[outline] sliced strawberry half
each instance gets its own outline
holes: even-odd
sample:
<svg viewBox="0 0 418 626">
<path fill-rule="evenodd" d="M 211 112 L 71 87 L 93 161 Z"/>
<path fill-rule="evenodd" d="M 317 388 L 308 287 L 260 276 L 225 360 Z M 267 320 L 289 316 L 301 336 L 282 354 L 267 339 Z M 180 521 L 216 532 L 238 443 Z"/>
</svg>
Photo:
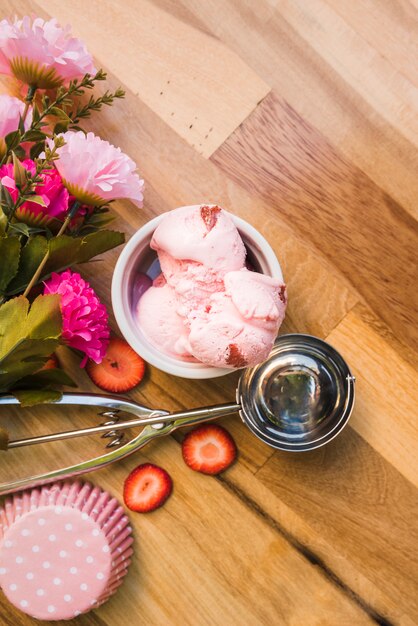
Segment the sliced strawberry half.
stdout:
<svg viewBox="0 0 418 626">
<path fill-rule="evenodd" d="M 211 424 L 206 424 L 196 428 L 188 433 L 185 437 L 182 443 L 182 452 L 185 463 L 193 470 L 207 474 L 217 474 L 225 470 L 235 461 L 237 454 L 237 449 L 234 440 L 227 430 L 219 425 Z"/>
<path fill-rule="evenodd" d="M 172 480 L 169 474 L 162 468 L 153 464 L 148 463 L 140 465 L 131 472 L 125 481 L 123 495 L 125 504 L 130 510 L 143 513 L 150 512 L 162 506 L 171 494 L 173 486 Z"/>
<path fill-rule="evenodd" d="M 129 345 L 125 340 L 118 338 L 114 338 L 110 340 L 105 356 L 99 365 L 90 360 L 87 364 L 86 370 L 90 378 L 97 386 L 106 391 L 120 393 L 127 392 L 136 386 L 143 378 L 145 371 L 145 362 Z"/>
</svg>

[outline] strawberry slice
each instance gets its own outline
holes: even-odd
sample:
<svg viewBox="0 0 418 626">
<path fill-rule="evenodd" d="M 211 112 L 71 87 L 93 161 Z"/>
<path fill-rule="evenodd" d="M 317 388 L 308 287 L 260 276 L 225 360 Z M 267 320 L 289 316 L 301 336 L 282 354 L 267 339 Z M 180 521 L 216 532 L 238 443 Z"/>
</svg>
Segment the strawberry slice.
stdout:
<svg viewBox="0 0 418 626">
<path fill-rule="evenodd" d="M 142 380 L 145 370 L 145 362 L 129 345 L 125 340 L 118 338 L 114 338 L 110 340 L 105 356 L 100 364 L 97 364 L 91 360 L 87 363 L 86 370 L 92 381 L 100 388 L 106 391 L 120 393 L 126 392 L 132 389 Z"/>
<path fill-rule="evenodd" d="M 184 461 L 192 470 L 207 474 L 217 474 L 225 470 L 235 461 L 237 454 L 236 445 L 233 438 L 226 429 L 218 425 L 212 424 L 206 424 L 196 428 L 188 433 L 185 437 L 182 443 L 182 452 Z"/>
<path fill-rule="evenodd" d="M 162 506 L 171 494 L 173 486 L 172 480 L 169 474 L 162 468 L 153 464 L 147 463 L 138 466 L 131 472 L 125 481 L 124 485 L 123 496 L 125 504 L 130 510 L 143 513 L 150 512 Z"/>
</svg>

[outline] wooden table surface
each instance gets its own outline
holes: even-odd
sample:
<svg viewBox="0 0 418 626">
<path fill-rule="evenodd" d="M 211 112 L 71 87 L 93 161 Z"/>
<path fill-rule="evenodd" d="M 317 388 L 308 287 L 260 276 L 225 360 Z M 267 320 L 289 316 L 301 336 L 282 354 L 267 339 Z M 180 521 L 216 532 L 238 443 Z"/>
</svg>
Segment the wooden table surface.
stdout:
<svg viewBox="0 0 418 626">
<path fill-rule="evenodd" d="M 289 289 L 288 313 L 282 331 L 313 333 L 330 341 L 346 358 L 357 378 L 357 402 L 349 427 L 326 448 L 298 455 L 274 451 L 254 438 L 235 416 L 222 420 L 237 440 L 240 460 L 222 476 L 212 478 L 192 472 L 182 462 L 178 436 L 162 439 L 125 461 L 89 477 L 120 498 L 124 478 L 138 463 L 150 461 L 164 466 L 174 478 L 174 494 L 164 507 L 151 515 L 129 514 L 135 534 L 135 559 L 123 587 L 105 606 L 73 622 L 88 625 L 215 626 L 417 624 L 417 439 L 417 226 L 418 48 L 416 0 L 206 0 L 71 0 L 2 0 L 2 17 L 30 13 L 53 17 L 71 25 L 109 75 L 110 85 L 126 88 L 126 99 L 92 120 L 89 127 L 127 152 L 136 162 L 147 184 L 143 211 L 126 202 L 117 202 L 118 224 L 129 235 L 155 215 L 185 204 L 215 202 L 249 221 L 267 237 L 280 260 Z M 237 374 L 212 381 L 182 381 L 149 367 L 149 375 L 131 397 L 150 406 L 171 409 L 189 408 L 233 399 Z M 0 461 L 1 480 L 36 466 L 67 462 L 102 448 L 92 439 L 13 453 L 15 463 Z M 83 423 L 96 423 L 97 417 L 72 410 L 64 414 L 42 408 L 1 417 L 18 434 Z M 120 249 L 82 270 L 108 305 L 112 270 Z M 12 608 L 1 595 L 0 622 L 14 626 L 36 623 Z M 87 391 L 95 388 L 73 363 L 80 386 Z"/>
</svg>

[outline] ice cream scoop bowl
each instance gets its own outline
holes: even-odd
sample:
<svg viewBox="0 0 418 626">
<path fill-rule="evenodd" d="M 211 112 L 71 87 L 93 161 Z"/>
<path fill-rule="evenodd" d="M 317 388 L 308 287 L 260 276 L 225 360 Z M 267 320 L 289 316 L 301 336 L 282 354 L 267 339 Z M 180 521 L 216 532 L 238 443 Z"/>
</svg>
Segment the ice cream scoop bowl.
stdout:
<svg viewBox="0 0 418 626">
<path fill-rule="evenodd" d="M 110 434 L 113 438 L 121 429 L 144 426 L 143 430 L 130 441 L 101 456 L 65 468 L 0 485 L 0 495 L 74 476 L 101 468 L 127 456 L 140 449 L 154 438 L 165 436 L 180 428 L 194 425 L 237 412 L 250 431 L 267 444 L 279 450 L 299 452 L 315 449 L 331 441 L 345 426 L 352 412 L 355 393 L 355 380 L 342 356 L 331 346 L 322 340 L 312 336 L 299 334 L 288 334 L 278 338 L 268 359 L 255 367 L 243 370 L 236 392 L 236 402 L 172 413 L 161 410 L 153 410 L 135 403 L 130 400 L 112 396 L 89 394 L 65 393 L 56 404 L 88 405 L 102 408 L 101 414 L 111 419 L 106 424 L 89 428 L 50 434 L 13 441 L 3 437 L 3 448 L 8 449 L 98 433 Z M 0 406 L 19 403 L 13 396 L 2 396 L 0 400 Z M 134 414 L 136 419 L 114 420 L 122 412 Z"/>
</svg>

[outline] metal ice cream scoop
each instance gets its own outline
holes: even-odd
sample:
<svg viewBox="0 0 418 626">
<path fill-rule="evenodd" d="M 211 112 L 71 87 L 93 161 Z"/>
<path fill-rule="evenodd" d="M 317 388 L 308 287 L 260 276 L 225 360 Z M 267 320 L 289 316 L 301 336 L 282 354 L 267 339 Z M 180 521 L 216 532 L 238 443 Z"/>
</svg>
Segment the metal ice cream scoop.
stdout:
<svg viewBox="0 0 418 626">
<path fill-rule="evenodd" d="M 268 359 L 257 366 L 244 370 L 240 378 L 236 393 L 236 402 L 172 413 L 161 410 L 152 410 L 127 399 L 109 395 L 74 393 L 64 393 L 61 399 L 54 404 L 88 405 L 102 408 L 101 414 L 108 418 L 107 422 L 99 426 L 5 442 L 4 447 L 8 449 L 60 440 L 98 433 L 105 433 L 105 437 L 113 437 L 110 446 L 120 446 L 101 456 L 61 469 L 0 485 L 0 495 L 70 477 L 98 469 L 127 456 L 146 445 L 152 439 L 170 434 L 176 429 L 204 422 L 237 412 L 246 426 L 261 440 L 276 449 L 297 452 L 311 450 L 327 443 L 339 433 L 348 421 L 354 405 L 355 381 L 345 361 L 335 349 L 324 341 L 313 336 L 298 334 L 289 334 L 278 338 Z M 123 445 L 119 432 L 123 429 L 144 426 L 138 435 Z M 12 396 L 1 396 L 0 406 L 20 403 Z M 134 414 L 136 419 L 121 419 L 121 412 Z"/>
</svg>

